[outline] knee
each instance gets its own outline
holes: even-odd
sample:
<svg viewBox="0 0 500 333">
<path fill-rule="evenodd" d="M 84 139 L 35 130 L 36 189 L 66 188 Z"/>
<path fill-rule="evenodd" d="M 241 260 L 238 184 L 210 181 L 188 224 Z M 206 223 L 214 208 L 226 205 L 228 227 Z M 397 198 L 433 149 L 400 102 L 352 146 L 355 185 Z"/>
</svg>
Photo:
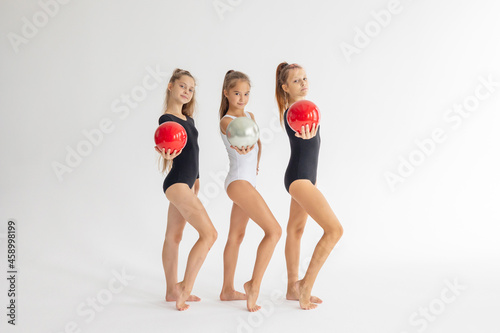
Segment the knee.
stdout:
<svg viewBox="0 0 500 333">
<path fill-rule="evenodd" d="M 268 230 L 265 232 L 265 236 L 270 238 L 274 243 L 277 243 L 281 237 L 282 233 L 282 230 L 278 223 L 274 227 L 269 230 Z"/>
<path fill-rule="evenodd" d="M 287 236 L 290 236 L 296 238 L 301 238 L 304 232 L 304 225 L 296 226 L 298 225 L 292 226 L 290 226 L 290 223 L 287 228 Z"/>
<path fill-rule="evenodd" d="M 168 244 L 172 244 L 179 245 L 182 239 L 182 233 L 177 233 L 179 234 L 167 235 L 165 239 L 165 240 Z"/>
<path fill-rule="evenodd" d="M 214 227 L 213 230 L 210 232 L 209 237 L 210 244 L 213 245 L 215 242 L 218 236 L 218 234 Z"/>
<path fill-rule="evenodd" d="M 238 245 L 239 246 L 242 242 L 244 238 L 245 234 L 245 232 L 238 232 L 240 233 L 235 233 L 229 234 L 228 239 L 228 243 L 230 243 L 234 245 Z"/>
<path fill-rule="evenodd" d="M 281 237 L 282 233 L 282 229 L 280 225 L 279 227 L 279 224 L 278 224 L 273 232 L 273 236 L 275 239 L 277 243 Z"/>
<path fill-rule="evenodd" d="M 204 240 L 208 243 L 210 247 L 214 244 L 218 236 L 218 234 L 214 227 L 212 229 L 207 231 L 200 235 L 200 238 Z"/>
<path fill-rule="evenodd" d="M 343 234 L 343 227 L 339 224 L 341 223 L 338 223 L 334 225 L 325 230 L 324 234 L 330 241 L 330 242 L 334 244 L 338 242 L 342 236 Z"/>
</svg>

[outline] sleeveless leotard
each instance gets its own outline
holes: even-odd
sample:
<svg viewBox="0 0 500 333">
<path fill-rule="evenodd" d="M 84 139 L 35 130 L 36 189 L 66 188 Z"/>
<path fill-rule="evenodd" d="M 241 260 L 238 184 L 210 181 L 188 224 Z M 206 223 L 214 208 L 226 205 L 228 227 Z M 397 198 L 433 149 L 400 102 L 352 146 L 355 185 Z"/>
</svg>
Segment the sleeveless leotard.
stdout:
<svg viewBox="0 0 500 333">
<path fill-rule="evenodd" d="M 173 159 L 172 167 L 165 179 L 163 185 L 163 191 L 165 192 L 168 188 L 170 186 L 177 183 L 185 183 L 191 188 L 192 188 L 197 178 L 199 178 L 199 159 L 198 132 L 194 124 L 194 119 L 186 115 L 186 121 L 180 118 L 171 114 L 163 114 L 159 119 L 159 124 L 169 121 L 173 121 L 183 126 L 187 134 L 187 142 L 180 155 Z"/>
<path fill-rule="evenodd" d="M 289 192 L 289 188 L 293 181 L 300 179 L 306 179 L 310 180 L 312 184 L 316 184 L 317 169 L 319 152 L 321 140 L 320 137 L 320 128 L 318 127 L 316 136 L 310 139 L 306 140 L 295 136 L 295 132 L 288 126 L 287 117 L 288 108 L 284 114 L 286 132 L 289 138 L 291 150 L 291 153 L 289 163 L 285 173 L 284 182 L 286 190 Z"/>
<path fill-rule="evenodd" d="M 227 176 L 225 180 L 225 186 L 226 192 L 230 183 L 236 180 L 245 180 L 249 182 L 252 186 L 256 187 L 257 173 L 257 166 L 258 152 L 259 148 L 256 143 L 255 146 L 249 153 L 242 155 L 232 148 L 228 140 L 226 135 L 221 132 L 221 136 L 226 148 L 228 155 L 230 163 L 230 168 Z M 228 115 L 223 116 L 228 117 L 235 119 L 236 117 Z M 251 116 L 245 111 L 246 116 L 251 119 Z"/>
</svg>

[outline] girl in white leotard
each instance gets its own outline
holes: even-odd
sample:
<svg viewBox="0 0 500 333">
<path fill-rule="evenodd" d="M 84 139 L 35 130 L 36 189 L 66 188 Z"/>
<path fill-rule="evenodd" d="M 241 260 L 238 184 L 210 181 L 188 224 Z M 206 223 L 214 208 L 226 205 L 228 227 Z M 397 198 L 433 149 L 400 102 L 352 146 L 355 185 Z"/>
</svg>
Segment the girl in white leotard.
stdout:
<svg viewBox="0 0 500 333">
<path fill-rule="evenodd" d="M 261 148 L 260 139 L 255 146 L 239 148 L 231 146 L 227 140 L 226 129 L 229 123 L 236 117 L 250 117 L 254 119 L 253 114 L 243 111 L 249 99 L 250 85 L 249 79 L 245 74 L 231 70 L 226 73 L 223 86 L 220 113 L 220 127 L 222 138 L 226 146 L 230 162 L 230 170 L 225 182 L 226 190 L 229 197 L 233 202 L 230 221 L 230 226 L 227 243 L 224 252 L 224 280 L 220 297 L 221 301 L 238 300 L 246 300 L 248 310 L 252 312 L 259 310 L 260 306 L 256 305 L 262 279 L 281 234 L 281 228 L 263 199 L 255 187 Z M 244 236 L 246 227 L 249 219 L 255 221 L 263 230 L 265 234 L 257 250 L 257 255 L 252 278 L 244 284 L 245 293 L 237 292 L 234 287 L 234 278 L 239 248 Z"/>
<path fill-rule="evenodd" d="M 230 169 L 225 181 L 225 187 L 226 191 L 230 183 L 236 180 L 246 180 L 254 187 L 256 187 L 258 161 L 260 156 L 260 148 L 259 150 L 260 143 L 255 147 L 245 154 L 239 152 L 231 146 L 225 134 L 221 132 L 221 136 L 226 148 L 228 154 L 230 165 Z M 226 114 L 223 118 L 227 117 L 232 120 L 238 117 Z M 253 119 L 249 112 L 244 112 L 246 117 Z"/>
</svg>

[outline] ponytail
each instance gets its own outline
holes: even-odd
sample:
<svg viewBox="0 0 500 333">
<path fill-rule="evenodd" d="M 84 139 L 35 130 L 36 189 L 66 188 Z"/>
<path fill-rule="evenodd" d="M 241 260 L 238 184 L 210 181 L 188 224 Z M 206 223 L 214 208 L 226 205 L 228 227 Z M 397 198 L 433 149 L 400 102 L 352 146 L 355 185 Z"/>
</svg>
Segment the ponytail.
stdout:
<svg viewBox="0 0 500 333">
<path fill-rule="evenodd" d="M 278 65 L 276 72 L 276 81 L 275 96 L 277 101 L 279 114 L 280 118 L 280 122 L 283 126 L 284 122 L 284 114 L 285 110 L 289 107 L 287 97 L 287 93 L 284 91 L 282 86 L 287 83 L 289 72 L 291 69 L 302 68 L 300 65 L 294 64 L 288 64 L 287 62 L 283 62 Z"/>
</svg>

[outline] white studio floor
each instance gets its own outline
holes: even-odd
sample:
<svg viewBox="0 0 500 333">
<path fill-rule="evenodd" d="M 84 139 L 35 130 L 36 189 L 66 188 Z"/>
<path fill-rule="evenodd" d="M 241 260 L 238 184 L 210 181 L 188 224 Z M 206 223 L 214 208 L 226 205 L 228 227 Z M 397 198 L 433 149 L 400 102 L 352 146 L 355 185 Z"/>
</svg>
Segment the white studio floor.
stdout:
<svg viewBox="0 0 500 333">
<path fill-rule="evenodd" d="M 496 318 L 500 309 L 499 269 L 492 262 L 436 263 L 365 263 L 351 263 L 331 257 L 325 265 L 333 267 L 319 276 L 313 293 L 323 298 L 324 303 L 312 311 L 300 310 L 297 302 L 284 300 L 285 284 L 281 281 L 279 269 L 270 268 L 265 278 L 259 300 L 263 310 L 253 314 L 246 311 L 245 301 L 219 302 L 220 275 L 209 267 L 203 267 L 193 293 L 203 298 L 200 303 L 191 303 L 191 308 L 184 312 L 176 311 L 174 303 L 163 302 L 164 282 L 161 267 L 140 268 L 132 262 L 126 267 L 111 263 L 99 271 L 94 267 L 77 267 L 74 263 L 67 266 L 25 262 L 19 278 L 18 318 L 16 327 L 7 326 L 2 319 L 2 332 L 28 332 L 276 332 L 307 332 L 390 333 L 436 332 L 463 333 L 467 332 L 498 333 L 499 327 Z M 236 284 L 241 286 L 244 281 L 237 279 Z M 121 276 L 118 280 L 114 279 L 117 274 Z"/>
</svg>

